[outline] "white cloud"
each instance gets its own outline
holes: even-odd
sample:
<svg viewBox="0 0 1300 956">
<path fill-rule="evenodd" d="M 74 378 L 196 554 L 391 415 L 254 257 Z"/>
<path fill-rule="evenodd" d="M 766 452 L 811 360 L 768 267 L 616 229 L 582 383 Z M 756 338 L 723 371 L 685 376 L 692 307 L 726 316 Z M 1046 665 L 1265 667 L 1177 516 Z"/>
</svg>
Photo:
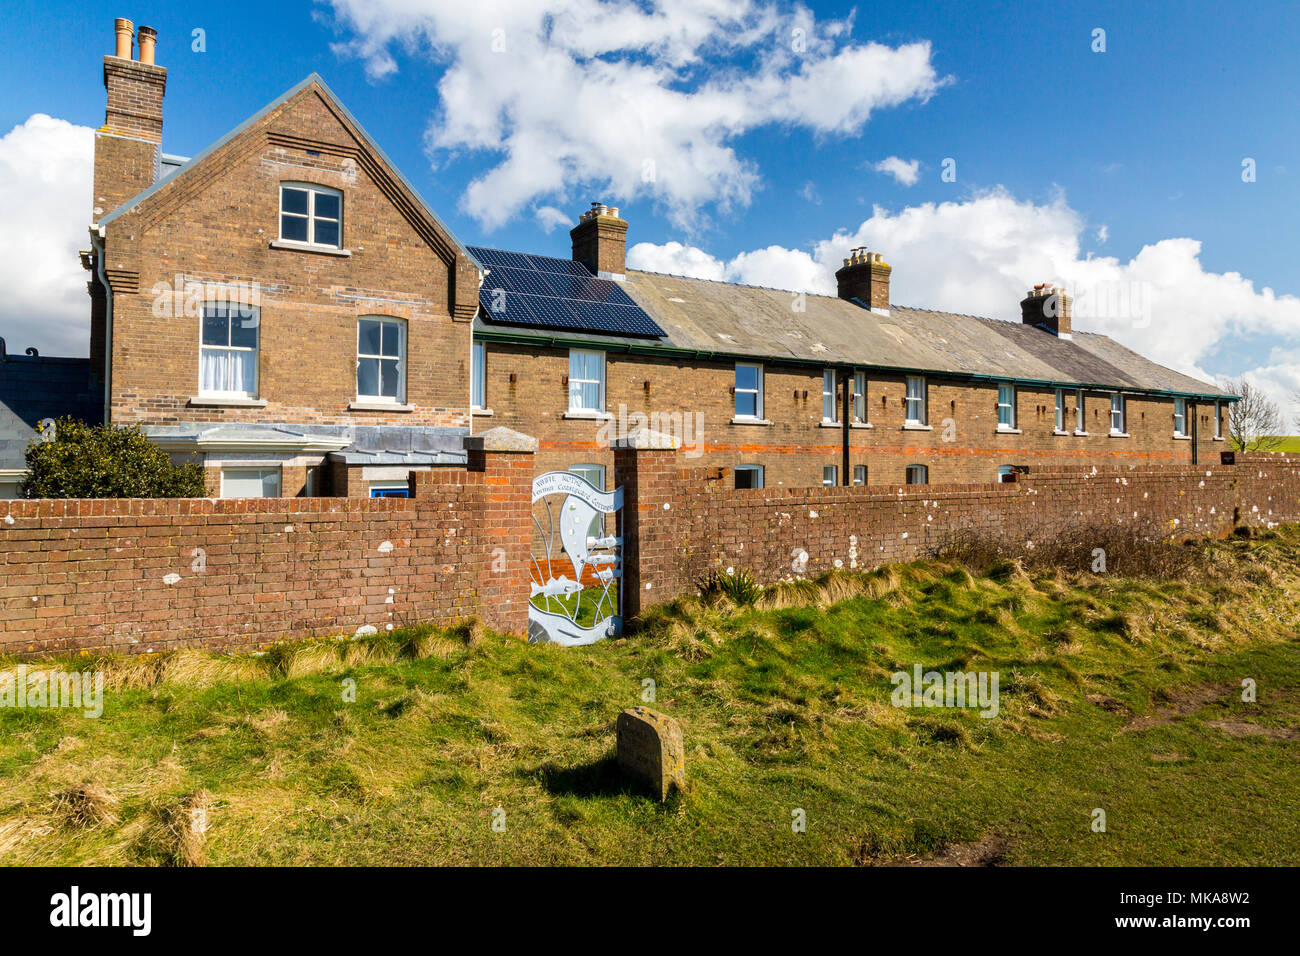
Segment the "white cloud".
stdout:
<svg viewBox="0 0 1300 956">
<path fill-rule="evenodd" d="M 1096 239 L 1099 244 L 1105 244 L 1109 238 L 1109 233 L 1108 226 L 1103 224 L 1096 231 Z"/>
<path fill-rule="evenodd" d="M 662 273 L 718 281 L 727 278 L 725 265 L 719 260 L 698 248 L 673 241 L 664 244 L 638 243 L 628 249 L 626 259 L 628 267 L 641 271 Z"/>
<path fill-rule="evenodd" d="M 554 206 L 544 205 L 534 210 L 534 216 L 545 233 L 549 234 L 558 227 L 576 225 L 576 218 Z"/>
<path fill-rule="evenodd" d="M 723 261 L 691 246 L 639 244 L 629 251 L 629 266 L 834 295 L 834 273 L 851 248 L 862 246 L 881 253 L 892 266 L 891 299 L 896 303 L 1018 321 L 1020 300 L 1034 282 L 1062 284 L 1076 295 L 1075 329 L 1105 333 L 1153 360 L 1204 379 L 1245 371 L 1288 410 L 1292 392 L 1300 386 L 1300 347 L 1278 349 L 1255 369 L 1204 368 L 1223 343 L 1260 334 L 1300 344 L 1300 299 L 1260 288 L 1237 272 L 1209 272 L 1200 263 L 1201 242 L 1188 238 L 1168 238 L 1146 245 L 1131 259 L 1085 256 L 1080 247 L 1086 224 L 1061 196 L 1045 204 L 1018 200 L 1005 190 L 994 190 L 960 202 L 927 203 L 892 212 L 879 207 L 857 227 L 813 243 L 808 251 L 769 247 Z"/>
<path fill-rule="evenodd" d="M 78 249 L 90 245 L 87 230 L 91 211 L 93 131 L 38 112 L 0 138 L 0 289 L 0 333 L 12 353 L 35 345 L 43 354 L 85 356 L 89 347 L 89 300 L 85 284 L 89 276 L 79 265 Z"/>
<path fill-rule="evenodd" d="M 915 159 L 908 161 L 896 156 L 890 156 L 872 166 L 877 171 L 892 176 L 899 184 L 910 187 L 919 180 L 919 160 Z"/>
<path fill-rule="evenodd" d="M 444 66 L 426 142 L 436 161 L 468 152 L 497 157 L 493 166 L 469 183 L 461 207 L 488 228 L 499 227 L 532 201 L 564 195 L 579 185 L 611 202 L 652 198 L 678 227 L 699 227 L 701 206 L 723 210 L 748 203 L 761 177 L 756 164 L 733 149 L 734 138 L 759 127 L 778 125 L 829 135 L 855 135 L 876 110 L 930 97 L 945 81 L 933 70 L 929 43 L 915 42 L 894 47 L 848 40 L 848 21 L 814 22 L 805 7 L 778 6 L 778 0 L 486 0 L 468 5 L 416 0 L 331 0 L 337 21 L 354 36 L 334 49 L 364 59 L 371 76 L 381 79 L 398 69 L 391 50 L 424 51 Z"/>
</svg>

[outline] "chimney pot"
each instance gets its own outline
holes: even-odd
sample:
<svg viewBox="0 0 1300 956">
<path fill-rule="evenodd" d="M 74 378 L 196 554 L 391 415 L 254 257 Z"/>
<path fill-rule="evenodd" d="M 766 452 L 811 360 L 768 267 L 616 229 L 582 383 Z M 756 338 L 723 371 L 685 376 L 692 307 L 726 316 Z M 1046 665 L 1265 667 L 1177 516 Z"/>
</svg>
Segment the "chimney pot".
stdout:
<svg viewBox="0 0 1300 956">
<path fill-rule="evenodd" d="M 134 34 L 134 25 L 131 20 L 124 18 L 115 18 L 115 36 L 116 40 L 115 57 L 122 59 L 132 60 L 132 41 Z"/>
<path fill-rule="evenodd" d="M 157 36 L 157 32 L 154 28 L 147 26 L 141 26 L 138 32 L 139 62 L 148 65 L 155 65 L 155 51 Z"/>
</svg>

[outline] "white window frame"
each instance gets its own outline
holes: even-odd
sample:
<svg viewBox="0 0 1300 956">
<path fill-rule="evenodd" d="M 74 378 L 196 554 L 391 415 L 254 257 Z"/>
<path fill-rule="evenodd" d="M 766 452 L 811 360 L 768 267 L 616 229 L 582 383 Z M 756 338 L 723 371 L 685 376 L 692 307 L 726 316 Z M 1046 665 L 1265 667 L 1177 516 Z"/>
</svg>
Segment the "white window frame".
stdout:
<svg viewBox="0 0 1300 956">
<path fill-rule="evenodd" d="M 1214 429 L 1213 438 L 1216 440 L 1222 440 L 1221 413 L 1221 403 L 1218 401 L 1214 401 Z"/>
<path fill-rule="evenodd" d="M 403 320 L 395 317 L 379 315 L 364 315 L 358 317 L 356 324 L 356 359 L 355 382 L 356 399 L 357 403 L 403 405 L 405 401 L 407 380 L 407 323 Z M 397 357 L 398 379 L 397 396 L 371 395 L 361 393 L 359 369 L 362 359 L 385 361 L 392 361 L 394 357 L 361 352 L 361 333 L 360 328 L 363 321 L 395 326 L 399 329 L 399 353 Z M 382 366 L 378 382 L 382 384 Z M 381 351 L 382 349 L 382 329 L 381 331 Z"/>
<path fill-rule="evenodd" d="M 200 357 L 198 373 L 198 393 L 199 397 L 220 398 L 257 399 L 260 387 L 260 309 L 254 306 L 230 303 L 208 303 L 204 305 L 199 324 L 199 339 Z M 251 391 L 233 390 L 210 390 L 203 387 L 202 355 L 205 351 L 220 352 L 250 352 L 254 354 L 253 371 L 253 387 Z M 214 346 L 205 344 L 203 340 L 203 327 L 206 320 L 208 310 L 219 307 L 227 309 L 227 346 Z M 253 327 L 256 331 L 257 345 L 252 347 L 234 346 L 229 344 L 231 338 L 230 323 L 247 320 L 231 316 L 229 312 L 235 309 L 252 311 L 253 317 Z"/>
<path fill-rule="evenodd" d="M 596 415 L 604 415 L 606 405 L 606 355 L 604 351 L 583 349 L 569 349 L 569 388 L 568 411 L 572 413 Z M 577 355 L 598 357 L 599 363 L 599 375 L 597 379 L 578 378 L 574 373 L 574 359 Z M 597 407 L 592 408 L 582 405 L 582 385 L 598 384 Z"/>
<path fill-rule="evenodd" d="M 905 467 L 905 484 L 910 485 L 921 485 L 928 484 L 928 466 L 923 464 L 912 464 Z M 918 472 L 922 481 L 912 481 L 914 472 Z"/>
<path fill-rule="evenodd" d="M 828 487 L 834 487 L 838 485 L 838 465 L 825 465 L 823 468 L 822 485 Z"/>
<path fill-rule="evenodd" d="M 472 341 L 471 381 L 471 407 L 475 410 L 482 410 L 486 408 L 486 387 L 485 383 L 486 369 L 486 342 Z"/>
<path fill-rule="evenodd" d="M 904 404 L 906 425 L 925 425 L 927 418 L 927 384 L 925 376 L 916 376 L 908 375 L 906 379 Z M 912 414 L 914 408 L 919 408 L 919 416 L 914 418 Z M 913 394 L 915 385 L 917 394 Z"/>
<path fill-rule="evenodd" d="M 835 370 L 829 368 L 824 370 L 822 392 L 822 421 L 826 423 L 834 423 L 839 421 L 838 410 L 838 403 L 836 399 L 836 385 L 837 375 Z M 827 415 L 828 402 L 831 415 Z"/>
<path fill-rule="evenodd" d="M 1085 408 L 1085 393 L 1083 389 L 1078 389 L 1076 392 L 1076 427 L 1075 431 L 1076 435 L 1087 435 Z"/>
<path fill-rule="evenodd" d="M 1110 434 L 1114 436 L 1125 436 L 1126 416 L 1125 400 L 1122 394 L 1118 392 L 1110 392 Z M 1117 416 L 1119 424 L 1117 429 L 1116 424 Z"/>
<path fill-rule="evenodd" d="M 998 422 L 997 427 L 999 431 L 1016 431 L 1016 386 L 1012 383 L 998 383 Z M 1007 410 L 1007 422 L 1003 423 L 1003 409 Z M 1009 391 L 1009 401 L 1004 399 Z"/>
<path fill-rule="evenodd" d="M 277 498 L 282 496 L 283 488 L 283 474 L 281 465 L 269 466 L 244 466 L 222 466 L 220 470 L 220 484 L 219 493 L 221 498 L 227 498 L 226 485 L 228 474 L 233 473 L 241 473 L 241 476 L 248 477 L 255 473 L 261 476 L 264 484 L 266 476 L 274 474 L 276 494 L 255 496 L 262 498 Z"/>
<path fill-rule="evenodd" d="M 736 420 L 745 421 L 764 421 L 764 369 L 762 364 L 737 362 L 735 368 L 735 373 L 733 377 L 733 415 Z M 741 368 L 754 368 L 756 372 L 756 389 L 741 388 L 738 383 L 738 373 Z M 741 393 L 756 394 L 754 414 L 741 414 L 738 409 L 738 399 Z"/>
<path fill-rule="evenodd" d="M 868 478 L 868 466 L 864 464 L 858 464 L 853 466 L 853 484 L 856 486 L 866 486 Z M 861 480 L 858 479 L 860 474 Z"/>
<path fill-rule="evenodd" d="M 1065 390 L 1058 387 L 1055 391 L 1055 424 L 1054 429 L 1056 433 L 1064 433 L 1065 411 Z"/>
<path fill-rule="evenodd" d="M 343 212 L 344 196 L 342 191 L 313 183 L 285 181 L 280 183 L 279 214 L 277 225 L 278 242 L 310 248 L 337 250 L 343 250 Z M 287 188 L 308 192 L 308 211 L 305 215 L 300 213 L 286 212 L 284 205 L 284 192 Z M 318 194 L 332 195 L 339 199 L 339 216 L 337 220 L 330 217 L 318 216 L 316 212 L 316 198 Z M 298 219 L 305 219 L 307 226 L 307 240 L 294 239 L 284 236 L 283 224 L 285 215 Z M 318 220 L 322 222 L 336 222 L 338 229 L 338 240 L 335 244 L 315 242 L 316 224 Z"/>
<path fill-rule="evenodd" d="M 1174 398 L 1174 436 L 1180 438 L 1184 438 L 1188 437 L 1187 423 L 1187 400 L 1184 398 Z"/>
<path fill-rule="evenodd" d="M 867 383 L 865 371 L 855 370 L 852 377 L 853 385 L 853 400 L 852 404 L 853 424 L 868 424 L 867 399 Z"/>
<path fill-rule="evenodd" d="M 757 482 L 752 488 L 761 490 L 764 486 L 764 466 L 758 465 L 745 464 L 733 466 L 733 472 L 737 475 L 741 472 L 751 473 L 756 475 Z M 751 489 L 738 489 L 741 490 L 753 490 Z M 733 479 L 733 486 L 735 484 Z"/>
<path fill-rule="evenodd" d="M 409 497 L 409 482 L 389 480 L 373 480 L 368 483 L 367 490 L 368 497 L 375 497 L 373 492 L 378 491 L 401 490 L 406 490 Z"/>
</svg>

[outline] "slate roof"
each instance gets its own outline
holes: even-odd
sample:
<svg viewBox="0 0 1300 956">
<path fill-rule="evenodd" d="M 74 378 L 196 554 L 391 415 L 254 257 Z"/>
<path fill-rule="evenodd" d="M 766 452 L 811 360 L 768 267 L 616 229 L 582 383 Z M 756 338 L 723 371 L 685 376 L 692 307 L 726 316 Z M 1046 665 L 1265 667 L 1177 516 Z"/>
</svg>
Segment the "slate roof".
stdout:
<svg viewBox="0 0 1300 956">
<path fill-rule="evenodd" d="M 833 364 L 1050 385 L 1075 386 L 1174 394 L 1205 398 L 1230 397 L 1213 385 L 1161 366 L 1101 334 L 1075 332 L 1072 339 L 1061 339 L 1043 329 L 995 319 L 892 305 L 888 316 L 879 314 L 858 304 L 832 296 L 806 294 L 802 313 L 793 310 L 791 291 L 629 270 L 624 285 L 627 292 L 667 333 L 656 343 L 594 333 L 543 333 L 543 338 L 558 343 L 595 339 L 633 351 L 672 350 L 724 358 L 747 358 L 817 365 Z M 475 331 L 504 332 L 504 327 L 479 318 Z"/>
<path fill-rule="evenodd" d="M 305 449 L 325 451 L 330 459 L 351 464 L 383 465 L 412 464 L 426 465 L 465 464 L 466 458 L 463 442 L 468 429 L 430 426 L 328 425 L 277 423 L 194 423 L 146 425 L 142 428 L 152 440 L 171 450 L 220 451 L 227 448 L 246 452 L 261 447 L 268 451 L 288 452 Z"/>
<path fill-rule="evenodd" d="M 91 386 L 89 359 L 17 355 L 7 355 L 0 362 L 0 469 L 25 468 L 24 451 L 35 434 L 35 427 L 43 419 L 69 417 L 92 423 L 103 420 L 103 394 Z"/>
</svg>

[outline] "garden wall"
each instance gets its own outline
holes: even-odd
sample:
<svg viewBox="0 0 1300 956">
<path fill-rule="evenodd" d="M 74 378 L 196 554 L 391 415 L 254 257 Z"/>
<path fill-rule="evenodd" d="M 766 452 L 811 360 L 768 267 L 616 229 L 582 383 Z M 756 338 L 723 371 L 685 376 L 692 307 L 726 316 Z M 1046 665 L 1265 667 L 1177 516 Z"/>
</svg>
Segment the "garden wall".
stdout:
<svg viewBox="0 0 1300 956">
<path fill-rule="evenodd" d="M 365 498 L 0 501 L 0 653 L 43 654 L 89 649 L 149 652 L 189 645 L 224 646 L 263 645 L 285 637 L 348 634 L 431 619 L 445 621 L 477 614 L 492 628 L 519 634 L 527 633 L 532 452 L 493 452 L 471 447 L 468 466 L 412 473 L 412 498 Z"/>
<path fill-rule="evenodd" d="M 1065 469 L 1022 477 L 1014 484 L 736 489 L 713 469 L 682 469 L 671 449 L 620 449 L 616 452 L 616 480 L 625 486 L 626 531 L 635 539 L 635 560 L 628 561 L 624 608 L 629 618 L 643 608 L 696 590 L 700 577 L 713 567 L 746 569 L 764 583 L 790 576 L 812 577 L 832 568 L 858 569 L 923 558 L 959 536 L 996 538 L 1013 548 L 1026 548 L 1072 530 L 1105 524 L 1132 529 L 1145 536 L 1224 536 L 1238 523 L 1264 527 L 1300 519 L 1300 458 L 1274 455 L 1237 456 L 1237 464 L 1200 467 L 1121 466 Z"/>
</svg>

